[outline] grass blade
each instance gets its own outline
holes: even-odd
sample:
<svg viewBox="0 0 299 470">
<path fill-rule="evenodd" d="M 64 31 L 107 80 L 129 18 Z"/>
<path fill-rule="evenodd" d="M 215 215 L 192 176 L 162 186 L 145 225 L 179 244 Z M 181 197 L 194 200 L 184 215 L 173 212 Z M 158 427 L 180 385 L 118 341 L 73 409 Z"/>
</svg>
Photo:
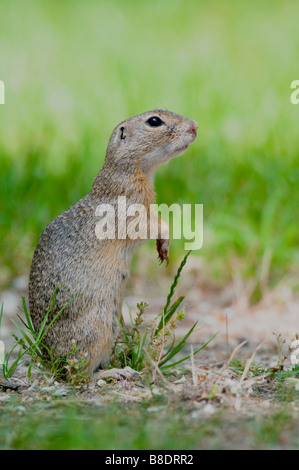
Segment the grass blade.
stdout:
<svg viewBox="0 0 299 470">
<path fill-rule="evenodd" d="M 23 311 L 25 315 L 27 322 L 27 327 L 33 336 L 34 336 L 35 332 L 33 325 L 32 326 L 30 315 L 27 309 L 26 301 L 24 296 L 22 296 Z"/>
<path fill-rule="evenodd" d="M 161 370 L 168 369 L 177 365 L 190 358 L 190 353 L 189 355 L 172 364 L 164 365 L 161 368 Z M 193 355 L 197 354 L 199 352 L 203 349 L 215 338 L 218 333 L 217 331 L 204 345 L 203 345 L 199 348 L 193 352 Z"/>
<path fill-rule="evenodd" d="M 67 302 L 66 303 L 54 317 L 53 319 L 48 326 L 40 338 L 40 342 L 42 340 L 52 326 L 53 324 L 58 318 L 66 307 L 74 300 L 83 295 L 84 294 L 79 294 L 71 299 Z M 49 313 L 51 312 L 46 312 Z"/>
<path fill-rule="evenodd" d="M 187 339 L 192 333 L 198 322 L 198 320 L 193 326 L 187 333 L 183 338 L 170 352 L 159 364 L 159 367 L 167 362 L 175 355 L 181 350 L 185 343 Z"/>
<path fill-rule="evenodd" d="M 187 252 L 187 253 L 183 259 L 174 278 L 174 280 L 171 286 L 170 291 L 168 295 L 164 309 L 164 313 L 165 315 L 169 306 L 179 279 L 180 276 L 183 268 L 185 265 L 187 261 L 187 259 L 191 252 L 191 250 Z"/>
<path fill-rule="evenodd" d="M 15 325 L 22 335 L 26 340 L 28 342 L 29 346 L 32 346 L 34 344 L 32 340 L 29 337 L 24 330 L 15 320 L 11 319 L 12 323 Z"/>
<path fill-rule="evenodd" d="M 184 296 L 181 296 L 170 308 L 166 313 L 166 315 L 164 311 L 161 313 L 162 317 L 156 330 L 156 334 L 163 328 L 163 324 L 165 326 L 169 321 L 177 309 L 184 299 Z"/>
<path fill-rule="evenodd" d="M 135 324 L 133 320 L 133 319 L 132 315 L 131 310 L 127 302 L 126 303 L 128 310 L 130 321 L 131 327 L 134 328 Z"/>
</svg>

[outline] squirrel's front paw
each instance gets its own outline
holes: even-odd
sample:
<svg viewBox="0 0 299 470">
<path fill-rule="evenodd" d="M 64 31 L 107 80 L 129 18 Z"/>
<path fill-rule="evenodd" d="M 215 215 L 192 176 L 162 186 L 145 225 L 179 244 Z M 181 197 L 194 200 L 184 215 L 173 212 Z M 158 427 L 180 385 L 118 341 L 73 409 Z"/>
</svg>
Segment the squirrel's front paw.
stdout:
<svg viewBox="0 0 299 470">
<path fill-rule="evenodd" d="M 156 244 L 158 253 L 158 257 L 160 261 L 160 265 L 165 259 L 168 267 L 169 261 L 169 252 L 170 240 L 168 239 L 157 239 Z"/>
</svg>

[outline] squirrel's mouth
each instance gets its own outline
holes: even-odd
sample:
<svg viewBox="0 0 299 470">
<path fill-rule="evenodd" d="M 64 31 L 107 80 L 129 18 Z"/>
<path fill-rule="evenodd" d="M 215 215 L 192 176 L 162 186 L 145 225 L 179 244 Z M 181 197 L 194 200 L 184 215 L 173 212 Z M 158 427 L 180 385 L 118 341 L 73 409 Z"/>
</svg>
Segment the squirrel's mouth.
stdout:
<svg viewBox="0 0 299 470">
<path fill-rule="evenodd" d="M 191 140 L 183 145 L 175 149 L 174 156 L 178 156 L 185 152 L 188 148 L 191 143 L 193 143 L 196 138 L 197 134 L 196 132 L 192 132 L 193 136 L 192 134 Z"/>
<path fill-rule="evenodd" d="M 191 139 L 193 140 L 179 147 L 176 147 L 178 148 L 174 151 L 177 152 L 183 152 L 187 150 L 189 146 L 195 139 Z"/>
<path fill-rule="evenodd" d="M 183 146 L 178 147 L 174 150 L 173 154 L 173 158 L 174 157 L 178 156 L 182 154 L 188 149 L 189 145 L 190 144 L 186 144 Z"/>
<path fill-rule="evenodd" d="M 180 151 L 184 151 L 188 149 L 189 145 L 189 144 L 190 143 L 186 144 L 178 149 Z"/>
</svg>

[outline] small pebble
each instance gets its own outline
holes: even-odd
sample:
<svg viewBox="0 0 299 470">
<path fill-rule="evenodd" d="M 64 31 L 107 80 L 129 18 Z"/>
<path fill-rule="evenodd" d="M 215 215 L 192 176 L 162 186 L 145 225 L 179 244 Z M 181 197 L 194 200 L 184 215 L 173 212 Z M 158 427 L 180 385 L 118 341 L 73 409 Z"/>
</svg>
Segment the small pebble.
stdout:
<svg viewBox="0 0 299 470">
<path fill-rule="evenodd" d="M 100 379 L 97 381 L 97 385 L 100 387 L 105 386 L 103 385 L 107 385 L 106 381 L 102 379 Z"/>
<path fill-rule="evenodd" d="M 214 414 L 216 410 L 213 405 L 209 404 L 208 404 L 204 407 L 203 411 L 208 415 L 212 415 Z"/>
</svg>

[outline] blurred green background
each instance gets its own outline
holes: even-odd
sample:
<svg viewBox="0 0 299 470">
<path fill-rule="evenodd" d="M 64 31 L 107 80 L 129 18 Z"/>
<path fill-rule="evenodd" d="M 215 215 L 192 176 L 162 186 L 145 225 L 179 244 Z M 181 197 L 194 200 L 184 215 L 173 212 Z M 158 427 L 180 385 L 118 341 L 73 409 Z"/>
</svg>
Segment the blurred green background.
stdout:
<svg viewBox="0 0 299 470">
<path fill-rule="evenodd" d="M 7 287 L 14 276 L 28 273 L 34 247 L 42 231 L 51 220 L 88 192 L 103 162 L 107 143 L 114 126 L 128 117 L 155 108 L 166 108 L 194 119 L 199 123 L 198 138 L 185 155 L 160 168 L 156 180 L 157 201 L 168 203 L 202 203 L 204 207 L 204 246 L 198 253 L 204 262 L 206 279 L 229 281 L 236 271 L 246 278 L 262 276 L 266 269 L 271 286 L 287 275 L 296 275 L 298 270 L 299 142 L 299 106 L 290 104 L 291 82 L 299 77 L 298 57 L 299 47 L 299 3 L 295 1 L 244 1 L 154 0 L 150 2 L 133 0 L 118 1 L 74 0 L 67 1 L 15 0 L 11 2 L 0 0 L 0 80 L 4 81 L 6 104 L 0 106 L 0 186 L 1 208 L 0 247 L 0 284 Z M 172 244 L 172 259 L 183 257 L 183 242 L 177 241 Z"/>
</svg>

